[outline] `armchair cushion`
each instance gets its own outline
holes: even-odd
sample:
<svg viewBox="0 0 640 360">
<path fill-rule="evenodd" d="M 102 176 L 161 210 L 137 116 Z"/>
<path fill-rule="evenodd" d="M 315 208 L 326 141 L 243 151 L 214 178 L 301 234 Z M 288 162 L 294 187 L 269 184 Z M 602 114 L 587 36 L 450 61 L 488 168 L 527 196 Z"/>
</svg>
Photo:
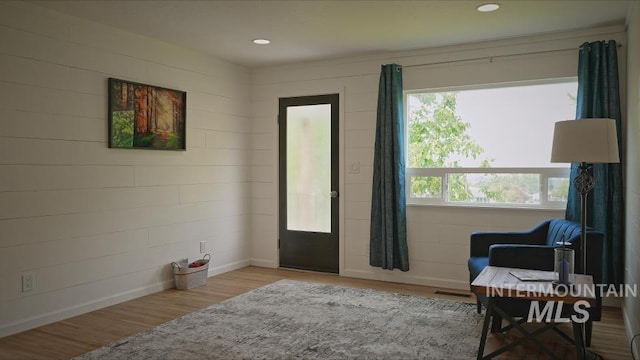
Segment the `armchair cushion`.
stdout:
<svg viewBox="0 0 640 360">
<path fill-rule="evenodd" d="M 475 232 L 471 234 L 471 240 L 470 249 L 471 257 L 487 257 L 489 252 L 489 246 L 495 244 L 517 244 L 540 245 L 545 245 L 547 242 L 547 237 L 550 221 L 545 221 L 527 232 Z"/>
<path fill-rule="evenodd" d="M 489 247 L 488 265 L 495 266 L 517 268 L 534 269 L 548 271 L 554 271 L 554 266 L 553 262 L 554 258 L 554 248 L 544 245 L 494 244 Z"/>
<path fill-rule="evenodd" d="M 580 239 L 581 231 L 581 225 L 572 221 L 557 219 L 549 221 L 549 227 L 547 232 L 546 245 L 551 246 L 556 246 L 557 243 L 561 241 L 564 235 L 565 242 L 573 243 L 577 243 Z"/>
<path fill-rule="evenodd" d="M 487 257 L 471 257 L 468 261 L 468 265 L 470 273 L 471 278 L 471 281 L 476 278 L 485 267 L 488 266 L 489 262 L 489 258 Z"/>
</svg>

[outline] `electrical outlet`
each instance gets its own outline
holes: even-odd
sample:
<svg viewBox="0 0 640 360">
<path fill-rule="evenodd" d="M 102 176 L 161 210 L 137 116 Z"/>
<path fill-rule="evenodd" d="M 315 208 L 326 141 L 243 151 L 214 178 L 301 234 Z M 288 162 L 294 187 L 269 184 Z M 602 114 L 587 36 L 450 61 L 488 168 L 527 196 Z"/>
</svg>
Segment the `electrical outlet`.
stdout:
<svg viewBox="0 0 640 360">
<path fill-rule="evenodd" d="M 200 241 L 200 253 L 203 254 L 206 252 L 206 241 Z"/>
<path fill-rule="evenodd" d="M 28 292 L 33 290 L 34 288 L 34 275 L 31 273 L 26 273 L 22 275 L 22 292 Z"/>
</svg>

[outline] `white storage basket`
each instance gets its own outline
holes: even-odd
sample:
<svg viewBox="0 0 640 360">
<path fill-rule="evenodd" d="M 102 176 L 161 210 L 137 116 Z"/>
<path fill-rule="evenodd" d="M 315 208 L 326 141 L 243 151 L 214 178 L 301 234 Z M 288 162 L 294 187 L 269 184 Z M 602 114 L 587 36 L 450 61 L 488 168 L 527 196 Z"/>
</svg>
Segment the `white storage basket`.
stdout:
<svg viewBox="0 0 640 360">
<path fill-rule="evenodd" d="M 208 270 L 210 259 L 210 254 L 205 254 L 203 259 L 195 261 L 190 264 L 185 260 L 178 262 L 172 262 L 175 284 L 176 289 L 181 290 L 188 290 L 197 287 L 206 285 L 208 274 Z M 193 264 L 201 264 L 200 266 L 194 267 L 189 267 Z"/>
</svg>

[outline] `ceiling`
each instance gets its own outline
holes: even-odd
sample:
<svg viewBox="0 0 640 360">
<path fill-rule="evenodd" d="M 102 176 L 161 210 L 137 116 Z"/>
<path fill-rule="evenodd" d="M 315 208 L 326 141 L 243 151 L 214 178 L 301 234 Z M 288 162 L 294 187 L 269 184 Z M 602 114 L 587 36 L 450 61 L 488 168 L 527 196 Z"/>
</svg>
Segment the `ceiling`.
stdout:
<svg viewBox="0 0 640 360">
<path fill-rule="evenodd" d="M 477 6 L 488 1 L 454 0 L 434 0 L 412 1 L 397 0 L 377 1 L 355 0 L 292 0 L 284 1 L 268 0 L 202 1 L 182 0 L 83 0 L 24 0 L 51 9 L 204 52 L 240 65 L 255 67 L 332 58 L 387 51 L 408 50 L 506 38 L 534 34 L 624 23 L 631 0 L 499 0 L 501 8 L 495 12 L 483 13 L 476 11 Z M 273 43 L 260 46 L 252 43 L 254 38 L 269 38 Z"/>
</svg>

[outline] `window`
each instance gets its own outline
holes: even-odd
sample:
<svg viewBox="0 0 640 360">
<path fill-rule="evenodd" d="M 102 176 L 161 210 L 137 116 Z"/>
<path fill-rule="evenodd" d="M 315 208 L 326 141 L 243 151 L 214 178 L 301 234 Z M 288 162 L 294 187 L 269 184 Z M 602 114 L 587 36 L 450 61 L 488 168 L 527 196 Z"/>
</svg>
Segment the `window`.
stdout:
<svg viewBox="0 0 640 360">
<path fill-rule="evenodd" d="M 532 83 L 521 83 L 487 87 L 442 89 L 405 92 L 407 144 L 407 203 L 420 204 L 457 204 L 491 206 L 561 208 L 566 204 L 569 182 L 569 164 L 550 163 L 550 157 L 554 123 L 561 120 L 575 119 L 577 82 L 574 78 Z"/>
</svg>

